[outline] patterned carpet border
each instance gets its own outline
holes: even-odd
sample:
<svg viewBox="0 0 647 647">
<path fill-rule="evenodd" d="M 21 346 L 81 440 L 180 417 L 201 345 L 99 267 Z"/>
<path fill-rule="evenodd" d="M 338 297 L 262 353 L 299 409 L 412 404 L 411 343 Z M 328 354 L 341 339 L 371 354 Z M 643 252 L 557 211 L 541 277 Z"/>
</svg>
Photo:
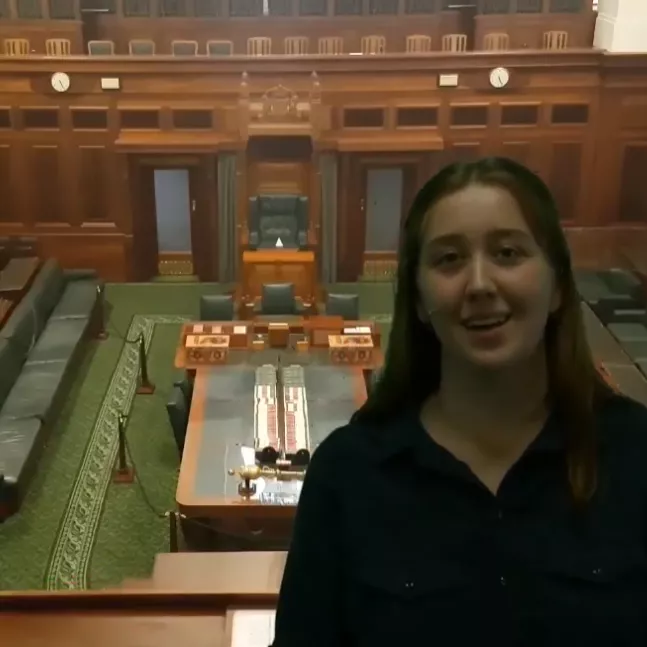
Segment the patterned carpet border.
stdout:
<svg viewBox="0 0 647 647">
<path fill-rule="evenodd" d="M 139 353 L 138 344 L 125 342 L 93 428 L 54 545 L 45 577 L 46 590 L 86 589 L 91 556 L 100 522 L 104 500 L 110 483 L 118 449 L 117 432 L 117 421 L 119 413 L 129 416 L 134 399 L 138 381 Z M 126 336 L 127 340 L 135 340 L 143 332 L 147 353 L 150 347 L 156 325 L 183 323 L 191 318 L 187 316 L 134 315 Z"/>
</svg>

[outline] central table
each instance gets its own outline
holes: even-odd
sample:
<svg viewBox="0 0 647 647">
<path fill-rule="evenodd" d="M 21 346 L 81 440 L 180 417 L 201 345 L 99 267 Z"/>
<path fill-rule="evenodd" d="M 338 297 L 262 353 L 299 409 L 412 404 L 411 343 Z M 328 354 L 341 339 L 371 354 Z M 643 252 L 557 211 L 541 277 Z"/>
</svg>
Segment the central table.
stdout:
<svg viewBox="0 0 647 647">
<path fill-rule="evenodd" d="M 255 350 L 231 347 L 226 362 L 216 366 L 197 366 L 189 419 L 178 483 L 176 500 L 190 548 L 209 549 L 282 549 L 287 546 L 301 482 L 262 478 L 255 481 L 256 492 L 245 498 L 239 492 L 240 478 L 229 473 L 254 462 L 255 450 L 260 450 L 257 436 L 260 407 L 270 408 L 277 403 L 270 381 L 258 380 L 264 371 L 282 371 L 289 376 L 296 374 L 299 379 L 284 387 L 287 405 L 284 413 L 286 428 L 301 416 L 296 425 L 301 444 L 312 453 L 323 439 L 336 428 L 344 425 L 367 397 L 365 371 L 379 367 L 383 361 L 380 346 L 374 349 L 370 366 L 332 363 L 330 347 L 312 345 L 305 351 L 290 347 Z M 178 350 L 176 365 L 181 366 L 182 353 Z"/>
</svg>

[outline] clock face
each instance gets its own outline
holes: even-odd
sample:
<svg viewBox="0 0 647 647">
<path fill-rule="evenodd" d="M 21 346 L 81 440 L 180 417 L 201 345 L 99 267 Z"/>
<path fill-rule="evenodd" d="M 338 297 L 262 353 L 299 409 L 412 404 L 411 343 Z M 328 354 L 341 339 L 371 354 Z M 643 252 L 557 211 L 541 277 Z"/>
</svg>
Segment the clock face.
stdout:
<svg viewBox="0 0 647 647">
<path fill-rule="evenodd" d="M 490 84 L 495 88 L 502 88 L 506 87 L 510 79 L 510 73 L 508 69 L 503 67 L 499 67 L 492 70 L 490 74 Z"/>
<path fill-rule="evenodd" d="M 69 89 L 70 85 L 70 78 L 66 73 L 58 72 L 52 75 L 51 80 L 51 85 L 54 91 L 59 92 L 65 92 Z"/>
</svg>

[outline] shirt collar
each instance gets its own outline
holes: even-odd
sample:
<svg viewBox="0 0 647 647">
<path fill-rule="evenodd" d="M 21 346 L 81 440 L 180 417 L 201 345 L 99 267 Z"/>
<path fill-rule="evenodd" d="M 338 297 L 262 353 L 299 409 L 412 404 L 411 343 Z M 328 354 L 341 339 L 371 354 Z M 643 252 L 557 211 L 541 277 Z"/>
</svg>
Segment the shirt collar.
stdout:
<svg viewBox="0 0 647 647">
<path fill-rule="evenodd" d="M 378 446 L 377 457 L 380 462 L 384 462 L 404 453 L 421 451 L 424 447 L 429 448 L 429 441 L 433 443 L 423 426 L 419 417 L 419 409 L 415 407 L 409 407 L 400 414 L 392 417 L 382 427 Z M 563 424 L 556 412 L 552 412 L 547 420 L 541 432 L 528 448 L 529 452 L 558 452 L 566 449 L 566 436 Z"/>
</svg>

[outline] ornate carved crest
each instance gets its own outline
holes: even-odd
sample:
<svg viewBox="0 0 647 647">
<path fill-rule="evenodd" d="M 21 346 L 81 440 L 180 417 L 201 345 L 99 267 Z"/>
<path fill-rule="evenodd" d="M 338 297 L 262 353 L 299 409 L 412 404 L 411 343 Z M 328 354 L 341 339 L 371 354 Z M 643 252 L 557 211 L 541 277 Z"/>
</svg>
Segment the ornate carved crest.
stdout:
<svg viewBox="0 0 647 647">
<path fill-rule="evenodd" d="M 280 82 L 276 85 L 262 92 L 253 91 L 250 85 L 249 75 L 243 71 L 240 86 L 237 118 L 241 135 L 245 139 L 254 134 L 285 134 L 313 136 L 320 128 L 318 114 L 321 108 L 321 85 L 315 71 L 310 76 L 310 88 L 304 88 L 301 96 Z"/>
<path fill-rule="evenodd" d="M 283 85 L 278 85 L 271 88 L 264 93 L 261 98 L 262 107 L 260 113 L 257 117 L 267 120 L 272 120 L 287 121 L 301 119 L 299 108 L 298 95 Z"/>
</svg>

